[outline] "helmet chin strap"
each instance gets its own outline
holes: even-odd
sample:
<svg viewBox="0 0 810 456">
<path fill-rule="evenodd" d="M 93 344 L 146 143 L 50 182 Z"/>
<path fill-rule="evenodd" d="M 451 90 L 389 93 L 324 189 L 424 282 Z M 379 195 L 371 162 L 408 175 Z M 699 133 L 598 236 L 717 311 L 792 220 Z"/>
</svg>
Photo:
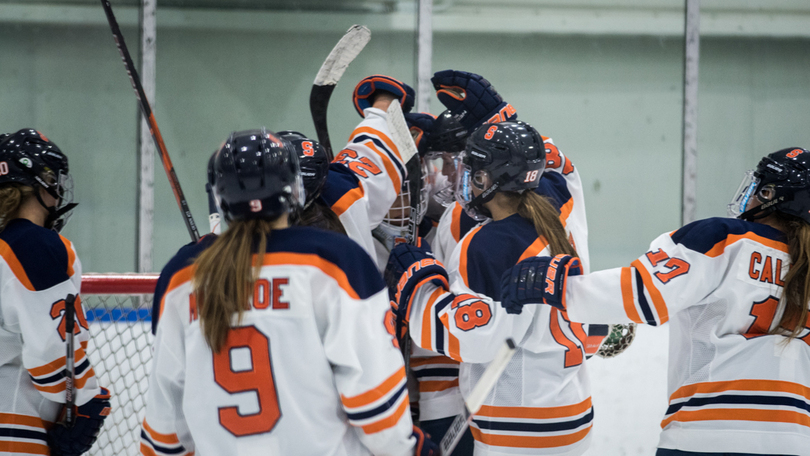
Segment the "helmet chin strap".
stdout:
<svg viewBox="0 0 810 456">
<path fill-rule="evenodd" d="M 509 179 L 508 175 L 504 172 L 492 185 L 470 201 L 469 206 L 489 218 L 493 217 L 492 216 L 490 211 L 484 207 L 484 204 L 492 200 L 500 187 Z"/>
<path fill-rule="evenodd" d="M 744 212 L 738 216 L 739 219 L 749 221 L 754 221 L 768 216 L 775 212 L 778 204 L 788 200 L 784 196 L 780 196 L 772 200 L 750 209 Z"/>
<path fill-rule="evenodd" d="M 35 191 L 36 197 L 41 206 L 49 212 L 44 223 L 44 226 L 49 229 L 53 229 L 58 232 L 61 231 L 62 226 L 56 226 L 57 221 L 64 215 L 74 209 L 79 203 L 70 203 L 57 210 L 52 206 L 47 206 L 41 196 L 39 191 Z"/>
</svg>

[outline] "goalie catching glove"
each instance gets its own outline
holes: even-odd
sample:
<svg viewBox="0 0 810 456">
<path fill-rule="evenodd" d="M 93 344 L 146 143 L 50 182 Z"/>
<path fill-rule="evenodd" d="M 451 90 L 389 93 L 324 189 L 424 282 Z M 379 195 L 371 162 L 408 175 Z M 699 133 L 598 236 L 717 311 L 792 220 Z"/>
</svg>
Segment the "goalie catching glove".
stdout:
<svg viewBox="0 0 810 456">
<path fill-rule="evenodd" d="M 97 438 L 105 418 L 111 413 L 110 391 L 102 387 L 101 392 L 85 404 L 76 408 L 74 425 L 69 428 L 61 424 L 54 425 L 48 432 L 49 447 L 53 456 L 78 456 L 90 450 Z M 66 412 L 63 406 L 62 415 Z"/>
<path fill-rule="evenodd" d="M 566 310 L 565 295 L 567 277 L 571 275 L 582 275 L 582 270 L 579 258 L 561 254 L 554 257 L 531 257 L 520 262 L 504 273 L 501 280 L 502 294 L 501 304 L 509 314 L 521 314 L 524 304 L 547 304 L 564 311 Z"/>
<path fill-rule="evenodd" d="M 477 74 L 462 71 L 444 70 L 435 73 L 431 80 L 438 98 L 450 111 L 467 131 L 471 132 L 484 123 L 495 123 L 517 120 L 517 114 L 512 105 L 505 102 L 488 80 Z"/>
<path fill-rule="evenodd" d="M 443 265 L 437 260 L 429 250 L 429 245 L 420 239 L 420 247 L 402 243 L 395 246 L 390 253 L 385 273 L 386 277 L 392 278 L 395 284 L 389 285 L 389 296 L 391 300 L 391 307 L 396 319 L 396 328 L 398 337 L 401 338 L 408 326 L 412 297 L 421 286 L 430 283 L 448 288 L 448 277 Z"/>
</svg>

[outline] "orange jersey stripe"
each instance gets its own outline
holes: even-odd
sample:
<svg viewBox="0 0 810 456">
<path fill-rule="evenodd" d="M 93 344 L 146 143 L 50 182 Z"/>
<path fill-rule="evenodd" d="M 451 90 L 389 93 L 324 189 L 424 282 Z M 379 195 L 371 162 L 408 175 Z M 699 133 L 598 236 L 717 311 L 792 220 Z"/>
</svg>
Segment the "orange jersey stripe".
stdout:
<svg viewBox="0 0 810 456">
<path fill-rule="evenodd" d="M 30 454 L 49 455 L 50 451 L 48 445 L 29 442 L 0 441 L 0 453 Z"/>
<path fill-rule="evenodd" d="M 660 292 L 656 287 L 649 272 L 644 267 L 641 262 L 637 259 L 630 265 L 636 268 L 639 272 L 643 282 L 650 295 L 659 318 L 659 325 L 667 322 L 669 318 L 666 304 Z"/>
<path fill-rule="evenodd" d="M 0 239 L 0 254 L 9 266 L 17 279 L 23 286 L 30 291 L 36 291 L 28 278 L 24 269 L 11 248 L 6 242 Z"/>
<path fill-rule="evenodd" d="M 566 418 L 578 415 L 587 412 L 592 407 L 591 397 L 580 403 L 566 406 L 552 407 L 508 407 L 484 405 L 475 416 L 482 416 L 504 418 L 522 418 L 543 419 Z"/>
<path fill-rule="evenodd" d="M 470 427 L 475 440 L 488 445 L 495 446 L 522 448 L 549 448 L 560 447 L 573 444 L 583 439 L 591 431 L 591 425 L 587 428 L 571 434 L 555 436 L 533 436 L 511 435 L 502 435 L 486 434 L 475 427 Z"/>
<path fill-rule="evenodd" d="M 460 355 L 460 344 L 458 338 L 453 335 L 449 328 L 449 317 L 447 312 L 440 317 L 440 320 L 446 329 L 448 338 L 448 355 L 453 359 L 457 360 L 461 362 L 463 361 Z"/>
<path fill-rule="evenodd" d="M 51 423 L 43 420 L 39 417 L 26 415 L 0 413 L 0 424 L 22 425 L 45 429 L 49 427 Z"/>
<path fill-rule="evenodd" d="M 457 365 L 461 363 L 448 357 L 442 356 L 432 356 L 434 357 L 420 358 L 410 358 L 410 367 L 420 367 L 425 365 L 442 364 L 448 364 Z"/>
<path fill-rule="evenodd" d="M 674 421 L 682 422 L 727 420 L 730 421 L 743 421 L 772 422 L 796 424 L 810 428 L 810 418 L 805 414 L 800 412 L 780 410 L 747 409 L 735 408 L 728 408 L 726 409 L 712 409 L 689 411 L 680 410 L 668 418 L 662 421 L 661 425 L 662 429 Z"/>
<path fill-rule="evenodd" d="M 456 379 L 443 381 L 423 380 L 419 381 L 419 391 L 423 393 L 428 392 L 433 392 L 444 391 L 451 388 L 459 387 L 459 381 L 457 377 Z"/>
<path fill-rule="evenodd" d="M 339 216 L 346 212 L 355 202 L 363 198 L 364 194 L 364 189 L 361 182 L 359 187 L 353 189 L 343 195 L 337 202 L 333 204 L 331 208 L 336 215 Z"/>
<path fill-rule="evenodd" d="M 361 133 L 368 133 L 379 137 L 388 147 L 395 155 L 402 162 L 402 158 L 400 153 L 394 142 L 385 134 L 380 131 L 367 126 L 365 126 L 355 129 L 352 134 L 352 138 Z M 351 137 L 350 140 L 351 143 Z"/>
<path fill-rule="evenodd" d="M 371 434 L 385 430 L 395 426 L 409 407 L 409 401 L 406 393 L 404 399 L 393 414 L 381 420 L 374 423 L 362 426 L 364 433 Z"/>
<path fill-rule="evenodd" d="M 147 456 L 157 456 L 155 452 L 151 447 L 144 443 L 140 443 L 140 451 L 142 455 Z"/>
<path fill-rule="evenodd" d="M 432 336 L 432 320 L 433 322 L 432 314 L 433 306 L 438 298 L 445 292 L 442 288 L 437 288 L 431 295 L 423 312 L 422 321 L 421 342 L 421 346 L 425 348 L 431 347 L 433 339 Z M 410 366 L 414 366 L 413 362 Z M 413 293 L 411 298 L 413 300 Z M 437 330 L 441 330 L 438 327 Z"/>
<path fill-rule="evenodd" d="M 451 216 L 451 233 L 456 243 L 460 242 L 461 236 L 461 230 L 460 226 L 461 216 L 463 209 L 461 205 L 456 202 L 452 211 Z"/>
<path fill-rule="evenodd" d="M 66 387 L 65 378 L 58 383 L 50 386 L 43 386 L 36 384 L 33 386 L 38 390 L 47 393 L 59 393 L 65 391 Z M 74 386 L 76 389 L 80 389 L 84 387 L 88 379 L 95 376 L 95 372 L 91 366 L 81 377 L 75 379 Z"/>
<path fill-rule="evenodd" d="M 54 373 L 64 368 L 66 364 L 66 356 L 65 356 L 51 362 L 42 366 L 29 369 L 27 369 L 30 375 L 34 377 L 38 377 Z M 87 347 L 88 341 L 81 341 L 80 346 L 74 353 L 74 359 L 77 363 L 86 356 L 85 351 Z"/>
<path fill-rule="evenodd" d="M 179 439 L 176 434 L 168 434 L 160 433 L 156 431 L 148 425 L 147 421 L 144 419 L 142 423 L 143 427 L 149 435 L 152 440 L 157 442 L 171 445 L 175 445 L 180 443 Z"/>
<path fill-rule="evenodd" d="M 728 391 L 759 391 L 782 392 L 799 395 L 804 397 L 810 400 L 810 388 L 800 384 L 790 382 L 771 380 L 731 380 L 733 381 L 710 382 L 698 383 L 684 386 L 680 388 L 671 395 L 670 401 L 678 399 L 690 397 L 696 394 L 707 394 Z"/>
<path fill-rule="evenodd" d="M 159 318 L 162 318 L 165 307 L 165 301 L 166 297 L 171 291 L 188 282 L 192 279 L 195 269 L 193 264 L 182 268 L 174 274 L 171 279 L 168 286 L 161 299 L 159 314 Z"/>
<path fill-rule="evenodd" d="M 354 408 L 364 406 L 382 398 L 386 395 L 405 379 L 405 371 L 404 366 L 392 375 L 375 388 L 359 395 L 350 397 L 347 397 L 341 394 L 341 400 L 346 408 Z"/>
<path fill-rule="evenodd" d="M 65 246 L 68 256 L 67 273 L 70 278 L 74 275 L 73 263 L 74 265 L 76 255 L 72 247 L 72 243 L 68 239 L 61 235 L 58 235 Z"/>
<path fill-rule="evenodd" d="M 265 253 L 263 261 L 263 266 L 280 265 L 299 265 L 312 266 L 316 267 L 326 274 L 335 279 L 339 286 L 344 289 L 351 298 L 356 299 L 360 299 L 358 294 L 351 285 L 345 272 L 341 268 L 325 259 L 315 254 L 307 254 L 283 252 L 277 253 Z"/>
<path fill-rule="evenodd" d="M 401 178 L 389 156 L 384 152 L 379 150 L 374 143 L 370 141 L 363 142 L 363 144 L 373 150 L 380 157 L 393 186 L 395 194 L 399 194 L 402 188 Z"/>
<path fill-rule="evenodd" d="M 546 237 L 540 236 L 524 251 L 518 261 L 519 262 L 523 260 L 528 258 L 537 256 L 548 244 Z"/>
<path fill-rule="evenodd" d="M 739 241 L 745 239 L 750 239 L 756 242 L 783 252 L 788 253 L 788 248 L 786 244 L 781 242 L 762 237 L 750 232 L 748 232 L 741 235 L 735 235 L 737 234 L 730 235 L 725 239 L 714 245 L 710 250 L 706 252 L 706 255 L 713 258 L 723 254 L 726 247 Z"/>
<path fill-rule="evenodd" d="M 628 266 L 621 269 L 621 284 L 622 298 L 625 311 L 627 315 L 633 322 L 641 324 L 644 323 L 641 319 L 637 309 L 636 310 L 632 284 L 632 270 Z"/>
<path fill-rule="evenodd" d="M 466 235 L 462 244 L 462 249 L 460 254 L 460 258 L 459 271 L 462 277 L 464 284 L 469 288 L 468 274 L 467 267 L 467 257 L 469 245 L 474 236 L 483 226 L 479 226 L 471 231 L 468 235 Z"/>
<path fill-rule="evenodd" d="M 560 211 L 560 221 L 565 228 L 567 225 L 567 220 L 573 210 L 574 202 L 573 198 L 570 198 L 565 204 L 561 206 Z"/>
</svg>

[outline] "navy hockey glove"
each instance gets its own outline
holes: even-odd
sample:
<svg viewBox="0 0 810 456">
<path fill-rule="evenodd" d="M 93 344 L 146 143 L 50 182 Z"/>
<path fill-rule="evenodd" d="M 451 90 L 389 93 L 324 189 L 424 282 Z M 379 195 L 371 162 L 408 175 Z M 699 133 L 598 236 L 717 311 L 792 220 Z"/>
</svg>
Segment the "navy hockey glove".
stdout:
<svg viewBox="0 0 810 456">
<path fill-rule="evenodd" d="M 416 442 L 414 454 L 416 456 L 439 456 L 439 446 L 430 439 L 430 435 L 426 433 L 416 426 L 413 427 L 412 437 L 416 438 Z"/>
<path fill-rule="evenodd" d="M 554 257 L 532 257 L 520 262 L 504 273 L 501 280 L 502 294 L 501 304 L 509 314 L 521 314 L 523 305 L 545 303 L 564 311 L 566 307 L 565 302 L 566 280 L 568 276 L 583 274 L 579 258 L 561 254 Z"/>
<path fill-rule="evenodd" d="M 402 113 L 409 113 L 413 107 L 415 94 L 413 89 L 408 85 L 398 80 L 388 76 L 382 75 L 372 75 L 361 80 L 355 88 L 353 95 L 353 105 L 362 118 L 364 115 L 364 109 L 371 107 L 375 96 L 375 92 L 382 90 L 390 93 L 397 97 L 401 105 Z"/>
<path fill-rule="evenodd" d="M 436 120 L 436 117 L 428 113 L 409 113 L 404 115 L 406 121 L 418 151 L 420 157 L 424 157 L 428 150 L 432 131 Z"/>
<path fill-rule="evenodd" d="M 469 132 L 483 124 L 517 120 L 517 113 L 511 105 L 505 102 L 488 80 L 477 74 L 462 71 L 444 70 L 435 73 L 431 80 L 440 100 Z"/>
<path fill-rule="evenodd" d="M 96 440 L 105 418 L 111 413 L 110 392 L 102 386 L 101 393 L 85 404 L 76 409 L 76 418 L 73 426 L 68 428 L 61 424 L 55 424 L 48 432 L 49 447 L 53 456 L 78 456 L 88 451 Z"/>
<path fill-rule="evenodd" d="M 430 283 L 448 288 L 448 277 L 443 265 L 435 259 L 430 251 L 413 245 L 403 243 L 396 246 L 391 251 L 386 268 L 386 274 L 396 280 L 396 286 L 389 288 L 392 309 L 396 316 L 398 333 L 407 327 L 413 295 L 423 284 Z M 422 245 L 426 246 L 427 242 L 422 241 Z"/>
</svg>

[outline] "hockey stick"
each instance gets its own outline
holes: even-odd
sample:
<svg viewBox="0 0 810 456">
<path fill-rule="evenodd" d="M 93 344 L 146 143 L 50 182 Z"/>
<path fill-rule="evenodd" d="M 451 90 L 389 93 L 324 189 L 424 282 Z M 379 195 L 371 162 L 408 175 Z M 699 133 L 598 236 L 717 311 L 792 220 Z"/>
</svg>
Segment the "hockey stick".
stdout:
<svg viewBox="0 0 810 456">
<path fill-rule="evenodd" d="M 209 221 L 210 233 L 219 235 L 221 232 L 221 217 L 217 203 L 213 193 L 213 190 L 210 184 L 206 183 L 206 190 L 208 197 L 209 213 L 208 217 Z"/>
<path fill-rule="evenodd" d="M 449 456 L 460 440 L 464 432 L 471 424 L 474 414 L 478 412 L 487 396 L 495 385 L 516 351 L 516 347 L 513 340 L 509 338 L 486 369 L 465 402 L 465 408 L 462 414 L 457 416 L 440 443 L 440 456 Z"/>
<path fill-rule="evenodd" d="M 72 294 L 68 294 L 65 300 L 65 338 L 66 342 L 65 395 L 65 411 L 64 426 L 70 428 L 74 425 L 75 419 L 75 413 L 74 409 L 75 403 L 75 358 L 74 349 L 75 305 L 76 295 Z"/>
<path fill-rule="evenodd" d="M 327 126 L 327 111 L 329 100 L 336 85 L 349 65 L 363 49 L 370 39 L 371 33 L 367 26 L 353 25 L 339 41 L 332 50 L 317 73 L 310 95 L 310 109 L 319 142 L 327 151 L 330 161 L 334 158 Z"/>
<path fill-rule="evenodd" d="M 185 198 L 159 129 L 147 98 L 144 92 L 139 76 L 131 58 L 111 6 L 109 0 L 101 0 L 109 24 L 115 41 L 134 90 L 141 106 L 141 110 L 154 140 L 171 187 L 181 211 L 188 231 L 194 242 L 199 241 L 199 234 L 189 207 Z"/>
</svg>

